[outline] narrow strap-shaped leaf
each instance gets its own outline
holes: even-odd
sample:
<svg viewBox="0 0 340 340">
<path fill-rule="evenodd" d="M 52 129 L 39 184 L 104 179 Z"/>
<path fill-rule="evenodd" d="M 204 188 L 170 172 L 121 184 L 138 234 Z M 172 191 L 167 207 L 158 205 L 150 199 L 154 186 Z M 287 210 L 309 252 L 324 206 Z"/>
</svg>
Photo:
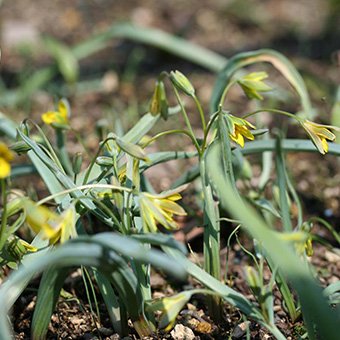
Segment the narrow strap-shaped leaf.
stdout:
<svg viewBox="0 0 340 340">
<path fill-rule="evenodd" d="M 285 162 L 283 153 L 281 145 L 281 140 L 279 136 L 276 141 L 276 151 L 275 155 L 276 163 L 277 178 L 279 190 L 280 209 L 282 218 L 283 228 L 287 233 L 293 230 L 292 226 L 290 214 L 290 209 L 288 199 L 288 194 L 286 180 L 287 175 L 286 173 Z"/>
<path fill-rule="evenodd" d="M 43 40 L 46 49 L 56 61 L 60 72 L 63 76 L 66 81 L 70 83 L 74 83 L 77 80 L 79 72 L 79 67 L 77 59 L 72 51 L 68 46 L 53 38 L 49 37 L 45 37 Z"/>
<path fill-rule="evenodd" d="M 272 230 L 253 208 L 238 196 L 233 196 L 234 189 L 227 179 L 224 175 L 219 160 L 219 150 L 216 148 L 210 151 L 208 157 L 208 164 L 214 164 L 208 170 L 209 176 L 219 197 L 222 207 L 226 208 L 231 214 L 233 218 L 240 220 L 244 228 L 256 239 L 261 243 L 267 254 L 269 254 L 275 266 L 279 268 L 298 294 L 310 338 L 315 340 L 315 325 L 323 339 L 332 339 L 336 340 L 338 338 L 337 321 L 337 317 L 334 312 L 330 309 L 326 300 L 322 295 L 322 291 L 319 285 L 315 280 L 306 264 L 302 262 L 298 256 L 292 249 L 290 244 L 280 239 L 276 233 Z"/>
<path fill-rule="evenodd" d="M 166 162 L 171 160 L 186 159 L 192 158 L 197 156 L 197 152 L 174 151 L 173 151 L 167 151 L 163 152 L 158 152 L 147 155 L 150 161 L 146 163 L 141 161 L 140 170 L 144 171 L 153 166 L 162 163 Z"/>
<path fill-rule="evenodd" d="M 153 46 L 178 56 L 191 62 L 206 68 L 214 72 L 220 71 L 228 59 L 203 47 L 197 45 L 186 40 L 157 29 L 140 27 L 129 23 L 114 24 L 106 31 L 91 38 L 84 42 L 77 45 L 73 50 L 74 55 L 78 58 L 81 59 L 90 55 L 107 46 L 110 41 L 114 38 L 123 38 L 128 39 Z"/>
<path fill-rule="evenodd" d="M 131 238 L 138 240 L 138 241 L 143 243 L 147 243 L 158 246 L 165 246 L 176 249 L 183 253 L 184 255 L 187 254 L 187 250 L 185 245 L 184 244 L 177 241 L 176 241 L 172 235 L 148 233 L 149 234 L 136 234 L 131 236 Z"/>
<path fill-rule="evenodd" d="M 121 323 L 120 311 L 118 299 L 107 276 L 102 273 L 94 268 L 93 270 L 94 276 L 101 294 L 103 298 L 105 304 L 113 327 L 116 332 L 121 335 L 121 326 L 120 321 Z"/>
<path fill-rule="evenodd" d="M 303 79 L 294 66 L 285 56 L 278 52 L 270 49 L 260 49 L 260 50 L 242 53 L 238 54 L 231 58 L 223 70 L 218 75 L 217 81 L 216 81 L 211 100 L 210 109 L 212 113 L 217 111 L 220 99 L 225 88 L 237 70 L 249 65 L 260 62 L 269 62 L 284 76 L 293 87 L 299 95 L 305 116 L 310 117 L 312 107 L 310 101 L 308 93 Z"/>
<path fill-rule="evenodd" d="M 37 300 L 34 311 L 33 316 L 31 330 L 32 339 L 37 340 L 45 340 L 49 324 L 61 291 L 63 285 L 69 270 L 64 268 L 49 267 L 43 274 L 40 283 L 37 296 Z"/>
<path fill-rule="evenodd" d="M 11 339 L 11 332 L 8 323 L 7 315 L 10 309 L 23 290 L 27 285 L 33 274 L 37 274 L 52 266 L 64 267 L 85 265 L 83 266 L 96 267 L 105 275 L 109 277 L 111 282 L 117 290 L 130 315 L 138 324 L 141 327 L 145 326 L 145 332 L 149 326 L 143 321 L 143 308 L 138 290 L 138 283 L 131 269 L 124 258 L 128 259 L 133 257 L 142 263 L 147 263 L 151 262 L 160 268 L 174 275 L 183 277 L 184 271 L 183 263 L 175 263 L 173 259 L 168 256 L 162 255 L 160 251 L 148 250 L 135 240 L 120 236 L 115 238 L 116 235 L 110 238 L 110 233 L 101 236 L 97 235 L 93 237 L 80 237 L 68 242 L 52 251 L 39 253 L 35 253 L 31 260 L 25 262 L 25 266 L 21 266 L 17 271 L 11 273 L 7 280 L 0 286 L 0 339 Z"/>
<path fill-rule="evenodd" d="M 282 150 L 286 152 L 313 152 L 318 153 L 318 151 L 312 142 L 308 140 L 302 139 L 282 139 Z M 275 140 L 271 139 L 263 141 L 253 141 L 245 144 L 244 148 L 241 150 L 242 154 L 246 155 L 258 153 L 261 153 L 265 151 L 275 151 Z M 340 156 L 340 145 L 333 143 L 329 143 L 329 147 L 328 154 Z"/>
<path fill-rule="evenodd" d="M 0 113 L 0 132 L 1 132 L 7 136 L 9 138 L 13 140 L 16 138 L 16 133 L 17 135 L 16 128 L 17 128 L 16 123 L 7 117 L 1 111 Z"/>
<path fill-rule="evenodd" d="M 94 236 L 93 235 L 93 239 L 108 247 L 110 247 L 119 253 L 123 254 L 128 257 L 133 258 L 137 261 L 144 263 L 149 263 L 153 265 L 158 268 L 165 270 L 170 274 L 180 279 L 185 278 L 186 274 L 184 269 L 181 264 L 173 263 L 171 259 L 166 255 L 159 251 L 154 249 L 146 250 L 145 247 L 134 239 L 125 237 L 115 233 L 101 233 Z M 172 263 L 171 267 L 168 263 Z M 81 237 L 77 238 L 81 240 Z"/>
</svg>

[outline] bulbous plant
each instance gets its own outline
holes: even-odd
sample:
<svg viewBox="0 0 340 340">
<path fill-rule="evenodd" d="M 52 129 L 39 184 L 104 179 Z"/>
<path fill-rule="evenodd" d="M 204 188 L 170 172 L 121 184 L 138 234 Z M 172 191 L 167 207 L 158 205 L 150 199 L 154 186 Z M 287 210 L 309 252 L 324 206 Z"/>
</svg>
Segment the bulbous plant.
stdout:
<svg viewBox="0 0 340 340">
<path fill-rule="evenodd" d="M 49 322 L 70 267 L 81 266 L 85 277 L 90 277 L 98 286 L 108 310 L 114 329 L 121 334 L 128 334 L 127 319 L 131 319 L 139 336 L 155 334 L 157 327 L 154 312 L 161 311 L 158 327 L 170 330 L 179 312 L 194 294 L 207 294 L 210 316 L 220 322 L 223 318 L 223 307 L 225 302 L 239 309 L 242 314 L 264 326 L 278 339 L 286 339 L 275 324 L 272 288 L 276 284 L 280 290 L 292 322 L 299 318 L 301 309 L 310 340 L 315 339 L 317 334 L 326 339 L 336 339 L 336 316 L 329 306 L 335 291 L 333 287 L 327 289 L 325 298 L 307 266 L 306 251 L 310 254 L 310 230 L 306 226 L 297 195 L 287 173 L 284 153 L 288 151 L 318 151 L 323 154 L 327 152 L 340 155 L 340 147 L 327 143 L 336 137 L 330 130 L 339 130 L 335 126 L 317 124 L 310 120 L 311 106 L 303 80 L 292 64 L 282 55 L 270 49 L 239 54 L 232 58 L 220 72 L 212 95 L 210 113 L 205 113 L 193 85 L 181 71 L 163 72 L 158 78 L 148 112 L 123 136 L 104 129 L 97 153 L 81 172 L 82 155 L 76 154 L 73 159 L 67 149 L 67 135 L 73 132 L 71 112 L 66 100 L 59 101 L 57 110 L 48 111 L 42 115 L 43 122 L 55 132 L 56 141 L 52 142 L 38 125 L 26 120 L 15 130 L 11 121 L 1 115 L 2 129 L 10 138 L 16 136 L 13 150 L 27 153 L 51 194 L 36 203 L 27 197 L 18 197 L 8 202 L 8 169 L 12 154 L 3 145 L 0 160 L 5 166 L 0 173 L 2 182 L 1 247 L 2 264 L 17 268 L 0 287 L 0 339 L 12 337 L 6 314 L 34 275 L 43 272 L 32 323 L 32 339 L 42 339 L 46 337 Z M 228 111 L 227 96 L 231 87 L 239 85 L 249 99 L 263 100 L 271 88 L 265 81 L 267 74 L 261 71 L 241 75 L 235 72 L 257 62 L 269 62 L 275 66 L 295 89 L 301 100 L 303 116 L 268 107 L 261 108 L 242 117 Z M 258 303 L 254 303 L 222 281 L 220 257 L 220 222 L 229 217 L 249 233 L 255 244 L 259 261 L 253 256 L 255 268 L 246 267 L 246 279 Z M 171 232 L 178 227 L 175 216 L 185 216 L 185 211 L 178 203 L 185 186 L 194 177 L 200 177 L 202 190 L 204 238 L 204 270 L 186 259 L 186 249 L 170 236 L 159 231 L 159 225 Z M 245 155 L 273 151 L 276 164 L 278 197 L 278 205 L 262 196 L 262 189 L 255 198 L 238 190 L 237 180 L 242 181 L 247 162 Z M 144 174 L 147 169 L 162 162 L 197 157 L 199 165 L 177 180 L 177 188 L 156 194 Z M 315 146 L 308 140 L 277 139 L 261 138 L 269 129 L 258 129 L 248 118 L 261 112 L 283 115 L 298 122 L 306 131 Z M 206 288 L 186 291 L 158 300 L 152 300 L 150 280 L 150 264 L 183 280 L 189 274 Z M 148 153 L 148 145 L 167 135 L 182 135 L 190 140 L 195 148 L 194 152 L 174 151 Z M 181 129 L 165 130 L 149 138 L 144 138 L 161 118 L 176 119 L 178 112 L 183 116 L 185 127 Z M 202 137 L 195 134 L 183 95 L 192 99 L 200 118 Z M 17 236 L 15 232 L 25 224 L 37 234 L 32 243 Z M 297 224 L 294 228 L 290 208 L 290 200 L 295 200 L 299 208 Z M 263 267 L 267 262 L 272 274 L 269 284 L 263 281 Z M 177 107 L 169 107 L 167 84 L 174 93 Z M 263 163 L 263 184 L 268 186 L 268 163 Z M 231 214 L 227 217 L 220 216 L 219 204 Z M 90 231 L 84 222 L 86 218 L 94 221 Z M 282 223 L 282 231 L 275 230 L 273 224 Z M 54 200 L 54 209 L 45 205 Z M 98 232 L 100 228 L 106 227 L 106 233 Z"/>
</svg>

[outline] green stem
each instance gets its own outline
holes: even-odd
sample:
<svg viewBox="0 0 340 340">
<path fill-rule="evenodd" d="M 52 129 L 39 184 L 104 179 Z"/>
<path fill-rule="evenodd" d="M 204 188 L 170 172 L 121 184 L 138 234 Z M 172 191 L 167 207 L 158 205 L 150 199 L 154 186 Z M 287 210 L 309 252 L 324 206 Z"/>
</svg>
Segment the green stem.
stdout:
<svg viewBox="0 0 340 340">
<path fill-rule="evenodd" d="M 235 195 L 238 195 L 238 191 L 236 187 L 236 183 L 234 175 L 233 167 L 232 162 L 233 155 L 231 147 L 230 137 L 228 132 L 228 128 L 222 111 L 220 110 L 218 114 L 219 123 L 218 126 L 218 134 L 221 141 L 222 161 L 223 167 L 226 174 L 229 178 L 231 183 L 232 183 L 235 193 Z"/>
<path fill-rule="evenodd" d="M 225 101 L 226 97 L 227 94 L 232 86 L 237 83 L 237 80 L 234 80 L 229 83 L 228 84 L 224 89 L 223 93 L 220 99 L 219 106 L 220 107 L 222 107 Z"/>
<path fill-rule="evenodd" d="M 83 184 L 85 184 L 88 182 L 91 171 L 96 161 L 96 160 L 100 153 L 102 149 L 108 141 L 112 140 L 116 140 L 115 139 L 114 137 L 108 137 L 102 142 L 101 143 L 98 150 L 96 154 L 91 161 L 90 165 L 89 166 L 86 171 L 83 181 Z"/>
<path fill-rule="evenodd" d="M 282 215 L 283 229 L 287 232 L 291 232 L 293 229 L 291 221 L 290 210 L 288 199 L 287 185 L 286 178 L 287 178 L 284 155 L 281 144 L 282 142 L 279 136 L 276 142 L 276 164 L 277 178 L 279 189 L 279 195 L 281 215 Z"/>
<path fill-rule="evenodd" d="M 0 240 L 0 251 L 1 251 L 6 241 L 6 237 L 7 217 L 7 200 L 6 183 L 6 179 L 2 178 L 4 179 L 1 179 L 1 186 L 2 198 L 3 210 L 1 218 Z"/>
<path fill-rule="evenodd" d="M 192 139 L 197 150 L 200 150 L 200 147 L 197 141 L 194 133 L 184 106 L 179 94 L 175 86 L 173 85 L 174 92 L 177 100 L 181 108 L 181 111 L 187 127 L 192 137 Z"/>
<path fill-rule="evenodd" d="M 65 131 L 63 129 L 57 128 L 56 131 L 57 147 L 58 147 L 60 159 L 63 166 L 63 167 L 68 175 L 72 175 L 73 174 L 72 165 L 71 161 L 67 152 L 66 147 Z"/>
<path fill-rule="evenodd" d="M 208 180 L 206 173 L 206 167 L 204 157 L 200 158 L 200 172 L 202 184 L 204 208 L 204 261 L 204 267 L 205 271 L 218 280 L 220 280 L 220 270 L 221 266 L 220 261 L 220 233 L 219 212 L 213 197 L 212 188 Z M 222 313 L 222 307 L 220 297 L 213 296 L 208 298 L 208 307 L 211 315 L 215 322 L 221 321 Z"/>
<path fill-rule="evenodd" d="M 210 131 L 216 119 L 219 116 L 216 112 L 211 118 L 204 132 L 204 136 L 202 144 L 202 153 L 205 150 L 207 142 L 207 139 Z"/>
<path fill-rule="evenodd" d="M 183 134 L 189 137 L 193 143 L 197 150 L 199 154 L 201 153 L 201 148 L 198 147 L 198 150 L 197 147 L 197 142 L 195 138 L 193 137 L 191 133 L 185 130 L 175 129 L 172 130 L 164 131 L 157 134 L 146 142 L 143 146 L 143 147 L 147 147 L 148 146 L 153 142 L 157 140 L 157 139 L 167 135 L 176 134 Z"/>
<path fill-rule="evenodd" d="M 263 112 L 267 112 L 277 114 L 284 115 L 294 119 L 298 121 L 301 121 L 301 118 L 293 114 L 286 111 L 275 109 L 267 108 L 263 108 L 249 113 L 243 116 L 242 118 L 245 119 L 255 114 Z"/>
<path fill-rule="evenodd" d="M 96 183 L 98 184 L 91 184 L 79 186 L 61 191 L 46 197 L 37 202 L 37 205 L 41 205 L 46 203 L 46 202 L 55 198 L 78 190 L 91 189 L 99 188 L 104 189 L 118 190 L 119 191 L 132 192 L 133 190 L 129 188 L 113 185 Z"/>
<path fill-rule="evenodd" d="M 197 107 L 201 118 L 203 132 L 204 131 L 206 130 L 206 123 L 204 113 L 201 105 L 197 97 L 194 94 L 193 98 Z"/>
<path fill-rule="evenodd" d="M 43 131 L 40 127 L 39 125 L 29 119 L 28 119 L 23 122 L 23 126 L 25 127 L 27 136 L 28 136 L 28 132 L 29 130 L 26 122 L 30 122 L 38 131 L 43 140 L 45 145 L 39 143 L 39 146 L 44 149 L 44 150 L 47 154 L 57 165 L 62 172 L 65 173 L 65 172 L 51 144 Z"/>
</svg>

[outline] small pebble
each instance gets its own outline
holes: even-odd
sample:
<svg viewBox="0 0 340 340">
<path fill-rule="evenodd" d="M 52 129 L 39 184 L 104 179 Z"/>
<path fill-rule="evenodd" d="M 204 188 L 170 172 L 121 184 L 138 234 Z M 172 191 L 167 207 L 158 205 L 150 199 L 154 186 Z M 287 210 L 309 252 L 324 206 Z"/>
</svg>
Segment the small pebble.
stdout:
<svg viewBox="0 0 340 340">
<path fill-rule="evenodd" d="M 190 328 L 185 326 L 181 324 L 177 324 L 170 334 L 174 340 L 194 340 L 195 338 L 195 336 L 193 332 Z"/>
<path fill-rule="evenodd" d="M 232 333 L 232 337 L 235 339 L 240 339 L 238 338 L 244 337 L 242 336 L 246 333 L 247 327 L 248 327 L 250 323 L 249 321 L 246 321 L 241 323 L 235 327 Z"/>
</svg>

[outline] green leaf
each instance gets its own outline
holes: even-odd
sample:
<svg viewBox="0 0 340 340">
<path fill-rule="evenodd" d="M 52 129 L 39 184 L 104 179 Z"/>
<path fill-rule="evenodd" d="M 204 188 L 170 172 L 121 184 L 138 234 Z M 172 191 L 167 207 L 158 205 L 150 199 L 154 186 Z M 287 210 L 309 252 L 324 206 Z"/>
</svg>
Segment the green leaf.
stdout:
<svg viewBox="0 0 340 340">
<path fill-rule="evenodd" d="M 271 202 L 266 199 L 262 198 L 260 199 L 252 200 L 251 202 L 256 206 L 262 210 L 268 211 L 276 217 L 278 218 L 282 218 L 281 217 L 279 213 L 275 208 Z"/>
<path fill-rule="evenodd" d="M 118 298 L 115 293 L 109 280 L 106 276 L 96 269 L 93 269 L 94 277 L 96 281 L 101 294 L 104 300 L 113 328 L 118 334 L 122 335 L 122 328 L 120 323 L 121 321 L 120 311 Z"/>
<path fill-rule="evenodd" d="M 9 138 L 13 140 L 15 140 L 17 133 L 16 131 L 17 125 L 16 123 L 7 117 L 6 116 L 6 115 L 1 112 L 0 113 L 0 132 L 4 134 Z"/>
<path fill-rule="evenodd" d="M 36 305 L 34 310 L 31 329 L 32 339 L 37 340 L 45 340 L 52 313 L 54 312 L 55 308 L 57 302 L 63 285 L 68 273 L 68 269 L 62 268 L 57 268 L 52 266 L 44 272 L 39 286 Z"/>
<path fill-rule="evenodd" d="M 316 325 L 319 334 L 326 339 L 337 339 L 338 335 L 337 324 L 337 318 L 334 312 L 330 309 L 326 300 L 322 295 L 321 288 L 312 275 L 309 268 L 301 260 L 288 243 L 278 237 L 275 233 L 257 213 L 252 207 L 241 199 L 238 195 L 234 195 L 234 189 L 223 173 L 218 148 L 213 148 L 207 157 L 208 163 L 214 165 L 208 169 L 209 176 L 214 184 L 214 187 L 219 197 L 222 206 L 229 211 L 232 217 L 241 221 L 242 225 L 252 237 L 258 240 L 269 255 L 275 266 L 279 268 L 282 273 L 296 291 L 299 297 L 303 314 L 307 325 L 309 335 L 311 339 L 315 339 L 314 330 Z"/>
<path fill-rule="evenodd" d="M 79 67 L 77 59 L 72 51 L 69 47 L 62 43 L 50 37 L 45 37 L 43 40 L 44 45 L 47 50 L 55 59 L 57 63 L 60 72 L 68 83 L 75 83 L 78 77 L 79 73 Z"/>
<path fill-rule="evenodd" d="M 340 127 L 340 87 L 339 85 L 336 93 L 334 105 L 333 105 L 331 113 L 331 124 L 335 126 Z M 338 131 L 334 131 L 334 133 L 336 136 L 336 141 L 339 145 L 340 143 L 340 132 Z"/>
<path fill-rule="evenodd" d="M 119 297 L 125 305 L 130 316 L 135 323 L 142 335 L 151 330 L 143 315 L 143 304 L 137 280 L 127 262 L 132 257 L 136 260 L 142 263 L 151 263 L 166 271 L 178 277 L 182 277 L 185 273 L 182 263 L 177 263 L 170 257 L 163 254 L 159 251 L 149 250 L 135 240 L 111 233 L 106 233 L 97 235 L 92 237 L 84 236 L 65 243 L 52 251 L 35 253 L 30 261 L 26 261 L 25 266 L 20 266 L 18 270 L 11 273 L 6 282 L 1 285 L 0 290 L 0 334 L 2 339 L 11 339 L 11 333 L 8 321 L 7 314 L 12 306 L 32 277 L 37 274 L 52 266 L 65 267 L 85 265 L 84 266 L 96 267 L 107 277 L 119 293 Z"/>
<path fill-rule="evenodd" d="M 298 139 L 282 139 L 282 150 L 286 152 L 318 152 L 314 145 L 310 140 Z M 243 155 L 248 155 L 258 153 L 262 153 L 265 151 L 275 151 L 275 140 L 271 139 L 266 140 L 257 140 L 250 143 L 246 143 L 244 147 L 241 151 Z M 333 143 L 329 143 L 329 147 L 328 154 L 340 156 L 340 145 Z"/>
<path fill-rule="evenodd" d="M 174 151 L 165 151 L 163 152 L 159 152 L 148 154 L 149 162 L 145 163 L 146 162 L 141 162 L 140 169 L 141 173 L 153 166 L 159 164 L 172 160 L 185 159 L 189 159 L 195 157 L 197 157 L 197 152 Z"/>
<path fill-rule="evenodd" d="M 157 29 L 140 27 L 129 23 L 113 24 L 108 30 L 102 33 L 98 34 L 84 42 L 77 45 L 73 50 L 74 55 L 81 59 L 90 55 L 108 46 L 108 45 L 113 38 L 123 38 L 145 44 L 150 45 L 168 52 L 214 72 L 220 71 L 226 63 L 227 59 L 220 55 L 205 48 L 192 43 L 185 39 L 180 38 Z"/>
</svg>

